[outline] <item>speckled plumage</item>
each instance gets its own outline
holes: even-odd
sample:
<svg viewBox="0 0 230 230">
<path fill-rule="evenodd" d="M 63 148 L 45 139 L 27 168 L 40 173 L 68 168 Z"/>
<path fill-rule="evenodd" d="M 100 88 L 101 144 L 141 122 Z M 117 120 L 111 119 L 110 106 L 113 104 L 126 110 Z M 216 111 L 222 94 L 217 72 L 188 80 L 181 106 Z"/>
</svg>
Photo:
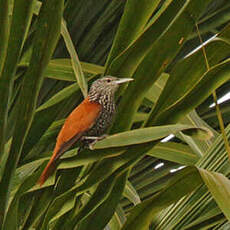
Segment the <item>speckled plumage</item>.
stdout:
<svg viewBox="0 0 230 230">
<path fill-rule="evenodd" d="M 80 149 L 87 147 L 91 147 L 93 142 L 97 141 L 104 134 L 111 123 L 115 112 L 115 105 L 114 96 L 115 92 L 119 86 L 118 85 L 133 79 L 121 79 L 109 76 L 97 80 L 93 83 L 91 87 L 89 92 L 89 96 L 70 113 L 60 131 L 58 135 L 55 147 L 51 158 L 46 167 L 39 178 L 39 183 L 41 187 L 50 175 L 52 175 L 55 170 L 57 161 L 62 155 L 66 151 L 76 142 L 80 142 Z"/>
<path fill-rule="evenodd" d="M 93 136 L 98 137 L 104 134 L 111 124 L 116 110 L 116 107 L 114 98 L 114 94 L 117 88 L 116 86 L 112 86 L 111 88 L 105 86 L 107 85 L 100 81 L 102 81 L 107 78 L 105 78 L 97 81 L 92 86 L 89 93 L 89 101 L 99 103 L 102 107 L 102 109 L 95 123 L 92 128 L 85 133 L 84 136 Z M 92 141 L 93 140 L 81 140 L 83 147 L 85 147 L 89 145 Z M 107 79 L 116 79 L 111 77 Z"/>
</svg>

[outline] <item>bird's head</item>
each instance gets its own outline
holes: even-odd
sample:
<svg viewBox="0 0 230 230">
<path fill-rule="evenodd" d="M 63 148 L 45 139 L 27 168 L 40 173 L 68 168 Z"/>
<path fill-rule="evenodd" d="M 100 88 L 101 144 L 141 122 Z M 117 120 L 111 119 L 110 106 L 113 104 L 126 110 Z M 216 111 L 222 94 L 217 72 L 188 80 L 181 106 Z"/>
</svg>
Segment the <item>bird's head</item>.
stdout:
<svg viewBox="0 0 230 230">
<path fill-rule="evenodd" d="M 117 89 L 118 89 L 119 85 L 133 80 L 132 78 L 118 78 L 110 76 L 106 76 L 104 77 L 99 79 L 93 82 L 93 84 L 92 84 L 89 92 L 89 96 L 93 99 L 93 98 L 97 98 L 101 96 L 106 96 L 108 95 L 113 96 Z"/>
</svg>

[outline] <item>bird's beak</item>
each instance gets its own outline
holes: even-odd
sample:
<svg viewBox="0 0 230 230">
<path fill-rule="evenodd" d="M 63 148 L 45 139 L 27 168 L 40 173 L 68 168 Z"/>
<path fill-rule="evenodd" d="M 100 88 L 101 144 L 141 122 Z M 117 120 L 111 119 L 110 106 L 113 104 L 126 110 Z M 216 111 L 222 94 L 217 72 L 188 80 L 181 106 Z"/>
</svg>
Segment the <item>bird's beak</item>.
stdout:
<svg viewBox="0 0 230 230">
<path fill-rule="evenodd" d="M 118 85 L 119 84 L 126 83 L 127 82 L 135 80 L 131 78 L 122 78 L 115 81 Z"/>
</svg>

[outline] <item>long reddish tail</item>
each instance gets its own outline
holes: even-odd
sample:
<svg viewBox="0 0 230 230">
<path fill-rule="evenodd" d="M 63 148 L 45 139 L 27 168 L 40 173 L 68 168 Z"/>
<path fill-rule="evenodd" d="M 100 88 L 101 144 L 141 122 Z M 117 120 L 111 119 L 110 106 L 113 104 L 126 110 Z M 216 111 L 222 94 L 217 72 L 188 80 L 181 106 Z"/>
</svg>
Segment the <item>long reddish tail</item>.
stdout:
<svg viewBox="0 0 230 230">
<path fill-rule="evenodd" d="M 53 174 L 55 170 L 57 165 L 57 161 L 66 150 L 71 146 L 80 138 L 82 134 L 80 133 L 79 133 L 71 138 L 69 141 L 65 142 L 63 140 L 63 131 L 65 127 L 64 125 L 58 136 L 55 148 L 54 149 L 53 154 L 51 158 L 46 167 L 42 173 L 38 181 L 38 185 L 39 183 L 41 187 L 49 177 Z"/>
<path fill-rule="evenodd" d="M 38 183 L 41 187 L 45 182 L 54 172 L 56 168 L 56 161 L 51 158 L 46 167 L 42 173 L 38 181 Z"/>
<path fill-rule="evenodd" d="M 56 165 L 57 160 L 60 156 L 59 157 L 59 152 L 60 150 L 58 145 L 56 145 L 52 156 L 47 165 L 43 171 L 38 181 L 38 183 L 41 187 L 45 182 L 55 171 L 57 164 Z"/>
</svg>

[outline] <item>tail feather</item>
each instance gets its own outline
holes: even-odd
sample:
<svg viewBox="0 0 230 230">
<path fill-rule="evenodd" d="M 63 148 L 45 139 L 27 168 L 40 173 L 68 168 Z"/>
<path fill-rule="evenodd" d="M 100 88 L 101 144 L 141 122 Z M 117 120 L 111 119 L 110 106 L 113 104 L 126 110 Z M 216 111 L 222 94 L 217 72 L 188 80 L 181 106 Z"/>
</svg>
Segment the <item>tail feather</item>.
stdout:
<svg viewBox="0 0 230 230">
<path fill-rule="evenodd" d="M 56 163 L 59 155 L 60 149 L 59 151 L 59 146 L 55 146 L 55 148 L 52 156 L 47 165 L 43 171 L 38 181 L 38 183 L 41 187 L 45 182 L 55 171 L 57 165 Z"/>
<path fill-rule="evenodd" d="M 57 165 L 57 161 L 65 151 L 71 147 L 82 135 L 82 133 L 78 133 L 77 135 L 72 138 L 67 142 L 61 145 L 61 144 L 57 142 L 52 156 L 46 167 L 42 173 L 38 181 L 38 183 L 41 187 L 45 182 L 55 171 Z"/>
<path fill-rule="evenodd" d="M 45 182 L 54 172 L 56 168 L 56 161 L 54 161 L 51 159 L 42 173 L 38 181 L 38 183 L 41 187 Z"/>
</svg>

